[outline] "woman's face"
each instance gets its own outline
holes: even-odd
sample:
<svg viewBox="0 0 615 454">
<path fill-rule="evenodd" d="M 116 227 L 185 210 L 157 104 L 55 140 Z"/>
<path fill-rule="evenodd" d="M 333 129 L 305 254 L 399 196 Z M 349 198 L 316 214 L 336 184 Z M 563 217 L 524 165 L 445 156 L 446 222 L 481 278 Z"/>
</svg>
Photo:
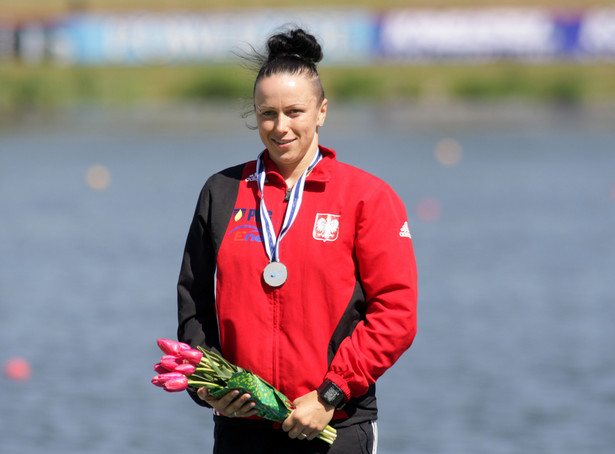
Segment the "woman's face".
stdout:
<svg viewBox="0 0 615 454">
<path fill-rule="evenodd" d="M 318 126 L 323 124 L 326 116 L 327 100 L 319 102 L 318 95 L 314 82 L 302 74 L 295 75 L 280 73 L 261 79 L 256 86 L 254 95 L 257 124 L 261 140 L 269 152 L 271 158 L 282 172 L 300 167 L 307 167 L 318 147 Z"/>
</svg>

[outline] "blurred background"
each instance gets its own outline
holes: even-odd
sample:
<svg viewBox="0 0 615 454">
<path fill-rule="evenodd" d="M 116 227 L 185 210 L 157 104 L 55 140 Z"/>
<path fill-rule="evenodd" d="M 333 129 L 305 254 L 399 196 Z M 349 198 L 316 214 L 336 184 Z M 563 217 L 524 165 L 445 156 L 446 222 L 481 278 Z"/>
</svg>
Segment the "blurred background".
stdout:
<svg viewBox="0 0 615 454">
<path fill-rule="evenodd" d="M 159 453 L 184 450 L 212 452 L 212 415 L 183 395 L 167 394 L 149 383 L 160 355 L 155 342 L 158 337 L 176 338 L 175 287 L 185 238 L 200 188 L 208 176 L 225 167 L 255 158 L 262 146 L 247 117 L 254 75 L 237 55 L 262 46 L 267 36 L 288 22 L 306 27 L 320 39 L 326 55 L 320 70 L 330 110 L 320 143 L 337 150 L 339 159 L 362 168 L 388 181 L 406 203 L 419 271 L 419 332 L 413 347 L 379 380 L 379 452 L 386 454 L 611 453 L 615 442 L 615 336 L 611 327 L 615 318 L 615 65 L 615 4 L 611 1 L 553 0 L 315 1 L 86 0 L 0 1 L 0 368 L 0 453 Z"/>
</svg>

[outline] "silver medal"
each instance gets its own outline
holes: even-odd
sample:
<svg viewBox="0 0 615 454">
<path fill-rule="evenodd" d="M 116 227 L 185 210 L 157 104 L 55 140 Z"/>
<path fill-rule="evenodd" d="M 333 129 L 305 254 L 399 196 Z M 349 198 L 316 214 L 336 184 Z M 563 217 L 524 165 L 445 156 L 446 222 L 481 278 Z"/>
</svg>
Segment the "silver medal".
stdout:
<svg viewBox="0 0 615 454">
<path fill-rule="evenodd" d="M 271 261 L 265 268 L 263 272 L 263 278 L 266 284 L 270 286 L 276 288 L 282 286 L 286 282 L 288 275 L 287 269 L 285 265 L 278 261 Z"/>
</svg>

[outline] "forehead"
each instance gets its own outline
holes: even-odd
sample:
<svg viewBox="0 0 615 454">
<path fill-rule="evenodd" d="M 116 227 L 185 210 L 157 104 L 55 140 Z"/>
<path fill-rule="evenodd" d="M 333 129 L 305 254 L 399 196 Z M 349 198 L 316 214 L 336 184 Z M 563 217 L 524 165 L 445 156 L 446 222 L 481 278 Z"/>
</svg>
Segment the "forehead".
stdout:
<svg viewBox="0 0 615 454">
<path fill-rule="evenodd" d="M 264 104 L 270 105 L 304 103 L 308 103 L 317 98 L 317 96 L 314 84 L 309 78 L 301 74 L 290 74 L 283 73 L 276 74 L 260 79 L 255 88 L 254 98 L 257 105 Z"/>
</svg>

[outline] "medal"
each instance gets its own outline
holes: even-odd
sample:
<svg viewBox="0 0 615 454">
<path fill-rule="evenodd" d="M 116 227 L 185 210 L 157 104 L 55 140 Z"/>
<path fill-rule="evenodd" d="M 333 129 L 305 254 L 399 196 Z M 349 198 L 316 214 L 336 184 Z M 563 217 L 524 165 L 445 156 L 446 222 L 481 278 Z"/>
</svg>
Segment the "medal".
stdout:
<svg viewBox="0 0 615 454">
<path fill-rule="evenodd" d="M 287 278 L 288 274 L 286 266 L 282 263 L 278 261 L 271 261 L 265 268 L 263 272 L 263 278 L 266 284 L 272 287 L 276 288 L 282 286 L 285 282 Z"/>
<path fill-rule="evenodd" d="M 264 151 L 260 154 L 257 160 L 257 180 L 260 193 L 260 216 L 262 227 L 263 242 L 265 247 L 265 250 L 270 260 L 269 264 L 264 268 L 263 277 L 264 281 L 270 286 L 276 288 L 281 286 L 286 282 L 288 275 L 288 271 L 286 267 L 279 259 L 279 247 L 282 239 L 288 231 L 296 218 L 298 214 L 302 199 L 306 176 L 310 173 L 322 157 L 320 151 L 318 150 L 309 166 L 291 190 L 289 199 L 283 223 L 277 238 L 275 237 L 275 233 L 271 219 L 264 200 L 264 187 L 266 175 L 264 161 Z"/>
</svg>

